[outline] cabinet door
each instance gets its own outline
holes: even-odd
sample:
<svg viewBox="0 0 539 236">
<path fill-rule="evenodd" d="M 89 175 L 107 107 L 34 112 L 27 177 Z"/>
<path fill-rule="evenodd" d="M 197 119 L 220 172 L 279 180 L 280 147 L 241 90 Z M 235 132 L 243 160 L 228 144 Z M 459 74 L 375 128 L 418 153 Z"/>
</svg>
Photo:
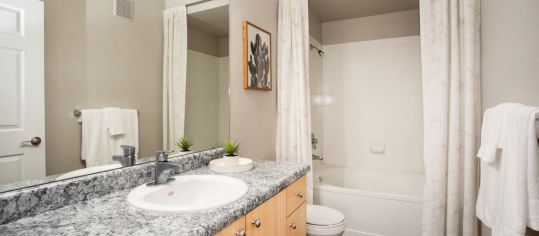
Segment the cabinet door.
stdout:
<svg viewBox="0 0 539 236">
<path fill-rule="evenodd" d="M 248 236 L 269 236 L 286 235 L 286 194 L 284 190 L 250 212 L 246 216 L 246 232 Z"/>
<path fill-rule="evenodd" d="M 306 234 L 306 203 L 304 203 L 294 211 L 287 219 L 286 226 L 287 224 L 287 231 L 286 235 L 289 236 L 305 236 Z"/>
<path fill-rule="evenodd" d="M 242 217 L 224 229 L 218 232 L 215 236 L 240 236 L 245 235 L 245 216 Z M 243 231 L 243 235 L 242 233 Z"/>
</svg>

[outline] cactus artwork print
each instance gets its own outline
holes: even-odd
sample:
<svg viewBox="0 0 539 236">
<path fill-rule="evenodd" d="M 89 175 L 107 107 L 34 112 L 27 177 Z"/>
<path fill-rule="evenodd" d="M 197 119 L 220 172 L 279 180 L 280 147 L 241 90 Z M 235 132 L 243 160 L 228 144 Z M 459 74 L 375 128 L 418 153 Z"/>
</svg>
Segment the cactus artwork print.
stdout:
<svg viewBox="0 0 539 236">
<path fill-rule="evenodd" d="M 243 29 L 244 37 L 244 88 L 264 90 L 271 90 L 272 81 L 271 74 L 271 34 L 268 32 L 254 25 L 249 22 L 245 21 Z"/>
</svg>

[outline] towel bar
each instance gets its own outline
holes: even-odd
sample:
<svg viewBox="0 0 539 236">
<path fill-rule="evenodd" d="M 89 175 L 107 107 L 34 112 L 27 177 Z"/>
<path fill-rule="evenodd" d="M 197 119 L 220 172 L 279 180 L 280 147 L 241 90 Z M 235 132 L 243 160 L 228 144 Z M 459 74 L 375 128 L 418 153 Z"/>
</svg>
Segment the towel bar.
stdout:
<svg viewBox="0 0 539 236">
<path fill-rule="evenodd" d="M 82 114 L 81 110 L 77 109 L 74 109 L 73 113 L 75 117 L 80 117 Z M 140 116 L 140 113 L 137 109 L 137 115 Z"/>
</svg>

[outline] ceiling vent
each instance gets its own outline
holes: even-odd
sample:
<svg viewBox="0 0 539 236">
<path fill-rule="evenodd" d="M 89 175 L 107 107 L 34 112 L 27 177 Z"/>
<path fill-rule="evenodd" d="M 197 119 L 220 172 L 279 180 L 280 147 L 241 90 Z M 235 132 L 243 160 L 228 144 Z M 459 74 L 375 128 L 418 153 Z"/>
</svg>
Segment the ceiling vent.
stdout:
<svg viewBox="0 0 539 236">
<path fill-rule="evenodd" d="M 113 0 L 113 15 L 119 17 L 120 17 L 126 20 L 132 21 L 134 16 L 134 0 Z"/>
</svg>

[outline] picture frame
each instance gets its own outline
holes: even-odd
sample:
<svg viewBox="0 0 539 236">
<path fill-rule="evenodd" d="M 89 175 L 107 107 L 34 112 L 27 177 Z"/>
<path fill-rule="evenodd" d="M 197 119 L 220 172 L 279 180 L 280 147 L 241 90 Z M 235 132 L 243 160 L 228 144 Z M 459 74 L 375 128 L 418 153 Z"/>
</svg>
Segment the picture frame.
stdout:
<svg viewBox="0 0 539 236">
<path fill-rule="evenodd" d="M 243 49 L 244 79 L 243 83 L 244 89 L 265 90 L 272 91 L 272 56 L 271 33 L 247 21 L 243 21 Z"/>
</svg>

